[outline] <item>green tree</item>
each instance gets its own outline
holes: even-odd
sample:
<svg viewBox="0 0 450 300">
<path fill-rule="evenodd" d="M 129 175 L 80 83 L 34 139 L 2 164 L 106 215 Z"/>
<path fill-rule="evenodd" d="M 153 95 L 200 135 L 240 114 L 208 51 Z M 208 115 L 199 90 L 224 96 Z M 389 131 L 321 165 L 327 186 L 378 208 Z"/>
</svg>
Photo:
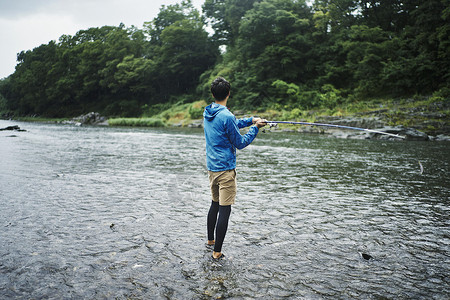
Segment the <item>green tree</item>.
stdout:
<svg viewBox="0 0 450 300">
<path fill-rule="evenodd" d="M 244 99 L 245 105 L 261 105 L 270 90 L 271 84 L 276 80 L 281 80 L 298 85 L 303 85 L 316 75 L 312 62 L 315 60 L 313 56 L 311 35 L 313 30 L 312 15 L 310 9 L 304 1 L 278 0 L 266 0 L 255 4 L 253 9 L 248 11 L 241 23 L 236 49 L 239 54 L 239 68 L 244 71 L 236 76 L 236 84 L 238 88 L 242 87 L 241 92 L 245 89 L 248 94 Z"/>
<path fill-rule="evenodd" d="M 218 49 L 209 41 L 207 32 L 203 29 L 203 24 L 187 19 L 176 23 L 164 29 L 161 35 L 161 47 L 157 49 L 155 59 L 159 76 L 158 83 L 159 91 L 164 94 L 178 94 L 193 92 L 198 83 L 199 77 L 203 72 L 215 64 L 218 53 Z"/>
<path fill-rule="evenodd" d="M 26 52 L 22 51 L 17 57 L 18 63 L 16 67 L 16 71 L 10 76 L 11 84 L 10 98 L 7 101 L 12 104 L 11 107 L 23 115 L 28 115 L 43 114 L 48 106 L 52 104 L 47 97 L 46 92 L 46 88 L 54 84 L 53 77 L 49 75 L 49 70 L 51 70 L 53 62 L 56 58 L 57 54 L 57 44 L 52 40 L 48 45 L 42 45 Z"/>
<path fill-rule="evenodd" d="M 156 103 L 166 102 L 183 94 L 190 94 L 194 93 L 198 84 L 200 75 L 215 64 L 219 53 L 216 45 L 209 39 L 208 34 L 205 29 L 205 24 L 199 13 L 193 6 L 190 1 L 184 1 L 179 4 L 162 7 L 160 12 L 156 18 L 148 26 L 151 38 L 151 52 L 150 56 L 154 63 L 155 68 L 153 85 L 156 92 L 154 97 L 158 98 L 151 102 Z"/>
<path fill-rule="evenodd" d="M 352 26 L 359 24 L 359 14 L 360 8 L 357 1 L 351 0 L 338 0 L 334 1 L 328 0 L 315 0 L 313 4 L 313 19 L 314 25 L 313 40 L 315 44 L 314 50 L 316 59 L 315 68 L 317 75 L 314 86 L 317 88 L 325 84 L 331 84 L 341 90 L 348 91 L 349 87 L 353 85 L 353 70 L 346 68 L 347 57 L 347 53 L 343 45 L 343 41 L 347 40 Z"/>
<path fill-rule="evenodd" d="M 130 85 L 139 85 L 135 79 L 126 81 L 120 74 L 118 66 L 125 61 L 128 56 L 142 57 L 147 43 L 143 32 L 133 27 L 126 29 L 122 23 L 119 27 L 105 26 L 101 28 L 93 28 L 78 32 L 74 37 L 62 36 L 61 41 L 61 47 L 64 51 L 64 62 L 70 70 L 76 69 L 68 73 L 61 80 L 61 85 L 70 86 L 74 89 L 72 102 L 79 107 L 80 113 L 90 110 L 100 111 L 115 115 L 128 116 L 138 115 L 140 109 L 130 108 L 135 104 L 138 108 L 144 103 L 145 94 L 141 89 L 131 88 Z M 135 72 L 142 75 L 141 66 L 133 65 L 140 69 Z M 147 62 L 142 65 L 148 67 Z M 115 77 L 119 74 L 119 80 Z M 142 82 L 146 79 L 141 78 Z"/>
<path fill-rule="evenodd" d="M 234 45 L 239 35 L 239 29 L 242 19 L 248 10 L 252 9 L 254 4 L 262 0 L 205 0 L 205 1 L 202 7 L 206 19 L 214 31 L 212 38 L 216 45 Z"/>
<path fill-rule="evenodd" d="M 151 44 L 160 46 L 162 44 L 161 37 L 162 33 L 164 29 L 180 21 L 188 19 L 196 22 L 197 23 L 203 23 L 203 20 L 198 10 L 194 8 L 191 0 L 182 0 L 181 3 L 173 5 L 167 5 L 169 6 L 162 5 L 161 9 L 157 16 L 151 21 L 144 24 L 146 32 L 149 34 Z"/>
</svg>

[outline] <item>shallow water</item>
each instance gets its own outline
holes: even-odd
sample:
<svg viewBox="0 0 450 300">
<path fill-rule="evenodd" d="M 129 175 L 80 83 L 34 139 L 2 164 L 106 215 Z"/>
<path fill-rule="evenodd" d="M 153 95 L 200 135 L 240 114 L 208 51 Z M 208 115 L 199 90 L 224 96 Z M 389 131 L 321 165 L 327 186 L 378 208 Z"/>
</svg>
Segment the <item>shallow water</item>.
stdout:
<svg viewBox="0 0 450 300">
<path fill-rule="evenodd" d="M 229 228 L 223 248 L 226 258 L 215 262 L 210 258 L 211 250 L 206 247 L 206 216 L 210 203 L 202 130 L 186 129 L 143 129 L 80 127 L 0 121 L 0 128 L 17 124 L 28 132 L 0 132 L 0 298 L 49 299 L 128 299 L 255 299 L 283 298 L 292 299 L 443 299 L 449 296 L 450 246 L 449 196 L 450 152 L 446 143 L 334 139 L 321 136 L 283 133 L 260 133 L 254 143 L 238 153 L 238 202 L 233 206 Z M 372 256 L 369 260 L 362 258 L 363 253 Z M 422 175 L 418 161 L 425 167 Z"/>
</svg>

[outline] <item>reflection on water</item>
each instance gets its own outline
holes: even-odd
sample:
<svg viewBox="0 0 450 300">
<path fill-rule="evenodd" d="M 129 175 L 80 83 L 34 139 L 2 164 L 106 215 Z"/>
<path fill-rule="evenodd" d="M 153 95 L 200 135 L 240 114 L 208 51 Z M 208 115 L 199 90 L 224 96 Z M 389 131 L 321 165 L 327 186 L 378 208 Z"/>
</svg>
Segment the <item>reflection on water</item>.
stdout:
<svg viewBox="0 0 450 300">
<path fill-rule="evenodd" d="M 204 161 L 204 138 L 201 130 L 165 129 L 132 129 L 81 127 L 20 123 L 29 132 L 0 133 L 0 298 L 53 299 L 72 298 L 203 299 L 216 298 L 300 298 L 313 299 L 362 298 L 443 299 L 449 295 L 449 184 L 450 157 L 447 143 L 351 140 L 285 133 L 259 134 L 254 143 L 238 153 L 238 194 L 224 246 L 225 260 L 213 261 L 210 257 L 212 251 L 205 247 L 206 231 L 206 215 L 210 202 L 207 174 Z M 17 124 L 0 120 L 0 127 Z M 425 169 L 421 175 L 419 160 Z M 371 259 L 364 259 L 362 254 L 371 255 Z"/>
</svg>

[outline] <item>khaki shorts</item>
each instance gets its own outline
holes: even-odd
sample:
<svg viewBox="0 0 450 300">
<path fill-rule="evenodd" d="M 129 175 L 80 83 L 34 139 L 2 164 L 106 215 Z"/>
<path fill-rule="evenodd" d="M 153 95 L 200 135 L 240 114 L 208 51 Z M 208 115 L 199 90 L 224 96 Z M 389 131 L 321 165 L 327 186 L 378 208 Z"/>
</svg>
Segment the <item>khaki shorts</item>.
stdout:
<svg viewBox="0 0 450 300">
<path fill-rule="evenodd" d="M 231 170 L 216 172 L 208 171 L 211 191 L 212 197 L 213 202 L 219 202 L 219 205 L 224 206 L 231 205 L 235 203 L 236 191 L 236 173 L 235 169 Z"/>
</svg>

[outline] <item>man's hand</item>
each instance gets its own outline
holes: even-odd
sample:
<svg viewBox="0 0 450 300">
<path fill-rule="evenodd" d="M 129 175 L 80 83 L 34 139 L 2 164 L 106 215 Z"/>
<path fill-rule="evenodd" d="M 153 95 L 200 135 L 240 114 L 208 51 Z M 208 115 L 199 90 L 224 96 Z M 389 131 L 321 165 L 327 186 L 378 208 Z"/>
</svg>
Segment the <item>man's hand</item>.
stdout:
<svg viewBox="0 0 450 300">
<path fill-rule="evenodd" d="M 264 119 L 257 118 L 257 121 L 253 123 L 258 127 L 258 129 L 263 127 L 267 125 L 267 121 L 268 120 Z M 254 117 L 253 121 L 255 119 Z"/>
</svg>

